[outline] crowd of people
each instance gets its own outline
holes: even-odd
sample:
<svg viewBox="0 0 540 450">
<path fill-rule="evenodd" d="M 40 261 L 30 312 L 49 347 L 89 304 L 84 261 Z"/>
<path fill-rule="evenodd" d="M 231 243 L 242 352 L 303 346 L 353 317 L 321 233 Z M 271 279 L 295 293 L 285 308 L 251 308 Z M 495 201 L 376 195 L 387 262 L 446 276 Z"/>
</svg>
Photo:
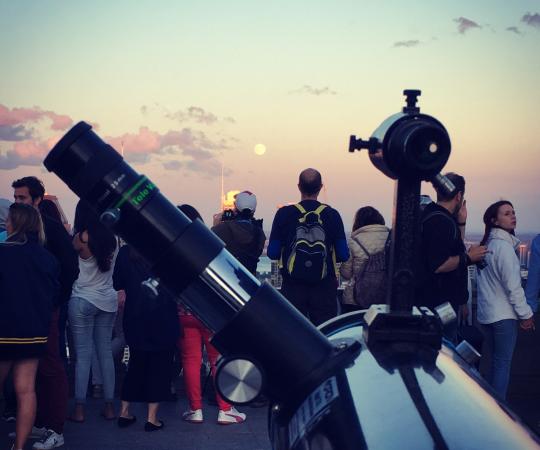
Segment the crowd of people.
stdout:
<svg viewBox="0 0 540 450">
<path fill-rule="evenodd" d="M 170 398 L 175 356 L 181 364 L 189 408 L 181 417 L 192 424 L 204 422 L 201 378 L 203 347 L 213 376 L 220 353 L 211 344 L 212 333 L 177 299 L 164 289 L 151 297 L 141 283 L 152 275 L 151 268 L 132 246 L 126 245 L 100 222 L 85 202 L 78 203 L 73 230 L 66 229 L 55 203 L 46 199 L 43 183 L 32 175 L 13 182 L 14 202 L 0 199 L 0 385 L 4 390 L 7 417 L 16 417 L 13 449 L 21 450 L 28 439 L 35 439 L 33 449 L 51 449 L 64 445 L 63 429 L 66 420 L 83 424 L 90 380 L 103 400 L 102 417 L 116 422 L 121 429 L 133 425 L 138 420 L 129 410 L 133 402 L 147 403 L 146 432 L 160 431 L 165 424 L 159 417 L 159 403 Z M 525 292 L 522 287 L 516 237 L 516 214 L 510 201 L 498 201 L 487 208 L 483 218 L 486 231 L 480 244 L 466 248 L 464 241 L 467 218 L 464 177 L 453 173 L 446 174 L 456 189 L 451 193 L 437 189 L 437 200 L 422 207 L 420 222 L 420 256 L 416 274 L 415 305 L 433 308 L 448 301 L 462 321 L 468 317 L 468 267 L 476 264 L 478 294 L 476 318 L 492 358 L 484 376 L 499 396 L 505 399 L 518 330 L 533 331 L 540 287 L 540 235 L 532 242 L 529 278 Z M 316 326 L 342 313 L 349 313 L 388 301 L 387 265 L 392 234 L 380 212 L 373 206 L 362 206 L 355 214 L 351 232 L 348 237 L 338 210 L 317 200 L 323 186 L 321 173 L 312 168 L 300 172 L 298 183 L 300 202 L 280 208 L 273 219 L 266 255 L 279 263 L 283 281 L 281 291 L 285 298 Z M 258 200 L 252 192 L 244 191 L 236 195 L 234 210 L 215 217 L 212 230 L 225 244 L 227 249 L 254 275 L 266 241 L 261 221 L 254 219 Z M 217 423 L 225 425 L 243 423 L 247 416 L 225 401 L 216 391 Z M 125 344 L 129 349 L 129 363 L 120 390 L 120 410 L 115 409 L 115 354 L 122 354 Z M 74 359 L 74 407 L 68 416 L 67 346 Z M 456 325 L 445 327 L 444 334 L 449 344 L 458 344 L 460 330 Z M 204 221 L 195 207 L 185 204 L 177 206 L 189 219 Z M 338 300 L 338 274 L 347 281 L 340 304 Z M 263 396 L 257 400 L 263 405 L 268 401 Z"/>
</svg>

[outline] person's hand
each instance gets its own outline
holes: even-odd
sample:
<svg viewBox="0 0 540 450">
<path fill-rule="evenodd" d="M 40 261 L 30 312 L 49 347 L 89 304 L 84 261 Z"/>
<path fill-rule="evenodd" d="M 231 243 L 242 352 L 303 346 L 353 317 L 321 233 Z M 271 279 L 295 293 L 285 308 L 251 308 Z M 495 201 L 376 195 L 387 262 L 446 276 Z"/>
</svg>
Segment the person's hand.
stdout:
<svg viewBox="0 0 540 450">
<path fill-rule="evenodd" d="M 476 263 L 482 260 L 486 255 L 489 251 L 487 246 L 475 245 L 476 246 L 471 246 L 467 253 L 472 263 Z"/>
<path fill-rule="evenodd" d="M 457 217 L 458 223 L 466 223 L 467 217 L 467 213 L 466 200 L 464 200 L 461 207 L 458 212 Z"/>
<path fill-rule="evenodd" d="M 461 319 L 464 323 L 467 319 L 469 314 L 469 309 L 467 304 L 463 304 L 462 306 L 461 304 L 460 311 Z"/>
<path fill-rule="evenodd" d="M 520 327 L 522 330 L 529 331 L 535 330 L 534 318 L 532 316 L 531 318 L 522 320 L 520 320 Z"/>
<path fill-rule="evenodd" d="M 220 212 L 213 215 L 213 226 L 215 226 L 221 223 L 222 221 L 222 212 Z"/>
</svg>

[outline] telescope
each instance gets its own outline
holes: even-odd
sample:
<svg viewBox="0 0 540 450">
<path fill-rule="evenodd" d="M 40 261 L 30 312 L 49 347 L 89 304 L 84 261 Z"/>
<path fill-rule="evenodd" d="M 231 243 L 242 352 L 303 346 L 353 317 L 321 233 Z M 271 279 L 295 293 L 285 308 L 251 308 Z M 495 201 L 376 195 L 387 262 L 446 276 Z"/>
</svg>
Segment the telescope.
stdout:
<svg viewBox="0 0 540 450">
<path fill-rule="evenodd" d="M 442 341 L 443 313 L 437 314 L 425 308 L 413 308 L 414 265 L 417 252 L 418 207 L 421 180 L 450 185 L 439 174 L 450 154 L 450 140 L 444 126 L 434 118 L 420 113 L 415 101 L 420 91 L 407 91 L 407 105 L 402 112 L 386 120 L 367 142 L 351 136 L 350 150 L 366 148 L 374 165 L 397 182 L 388 296 L 387 305 L 375 305 L 366 312 L 356 312 L 337 317 L 316 328 L 268 283 L 261 283 L 226 250 L 224 244 L 199 220 L 191 221 L 161 194 L 157 186 L 146 177 L 135 172 L 112 147 L 103 142 L 84 121 L 75 125 L 50 152 L 44 162 L 46 168 L 60 177 L 70 189 L 88 204 L 104 224 L 136 249 L 149 262 L 154 277 L 144 283 L 151 292 L 166 288 L 183 302 L 214 334 L 212 342 L 222 355 L 216 376 L 216 388 L 228 402 L 246 405 L 263 392 L 269 399 L 269 436 L 274 450 L 432 449 L 463 448 L 518 449 L 540 448 L 538 440 L 493 392 L 461 355 Z"/>
</svg>

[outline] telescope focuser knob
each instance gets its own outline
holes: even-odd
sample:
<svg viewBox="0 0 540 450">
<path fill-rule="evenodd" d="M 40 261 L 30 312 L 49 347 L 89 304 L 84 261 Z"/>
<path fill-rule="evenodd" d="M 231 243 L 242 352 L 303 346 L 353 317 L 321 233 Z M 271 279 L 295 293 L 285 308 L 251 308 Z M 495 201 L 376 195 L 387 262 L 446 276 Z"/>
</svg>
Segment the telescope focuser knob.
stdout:
<svg viewBox="0 0 540 450">
<path fill-rule="evenodd" d="M 141 286 L 145 292 L 150 298 L 154 299 L 158 297 L 159 293 L 158 289 L 160 284 L 159 279 L 151 277 L 141 283 Z"/>
<path fill-rule="evenodd" d="M 415 114 L 420 112 L 420 108 L 416 106 L 418 98 L 421 94 L 420 90 L 409 89 L 402 92 L 406 97 L 406 105 L 403 109 L 403 113 L 408 114 Z"/>
<path fill-rule="evenodd" d="M 376 151 L 380 147 L 380 143 L 378 139 L 373 137 L 366 141 L 351 134 L 349 144 L 349 152 L 353 152 L 357 150 L 367 149 L 371 153 Z"/>
<path fill-rule="evenodd" d="M 116 208 L 106 209 L 100 216 L 100 221 L 105 225 L 109 227 L 111 227 L 117 223 L 120 219 L 120 215 L 121 215 L 120 209 Z"/>
</svg>

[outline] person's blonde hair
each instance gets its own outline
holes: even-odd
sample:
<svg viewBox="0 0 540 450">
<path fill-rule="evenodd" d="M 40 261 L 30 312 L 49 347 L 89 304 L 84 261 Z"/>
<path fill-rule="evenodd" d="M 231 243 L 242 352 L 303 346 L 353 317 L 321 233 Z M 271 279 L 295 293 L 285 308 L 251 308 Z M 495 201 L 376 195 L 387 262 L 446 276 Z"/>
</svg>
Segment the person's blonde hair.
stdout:
<svg viewBox="0 0 540 450">
<path fill-rule="evenodd" d="M 19 203 L 15 203 L 10 206 L 8 215 L 12 229 L 12 233 L 7 238 L 17 236 L 16 240 L 23 241 L 27 241 L 27 233 L 36 233 L 41 244 L 44 244 L 45 240 L 44 228 L 40 214 L 35 208 L 30 205 Z"/>
</svg>

